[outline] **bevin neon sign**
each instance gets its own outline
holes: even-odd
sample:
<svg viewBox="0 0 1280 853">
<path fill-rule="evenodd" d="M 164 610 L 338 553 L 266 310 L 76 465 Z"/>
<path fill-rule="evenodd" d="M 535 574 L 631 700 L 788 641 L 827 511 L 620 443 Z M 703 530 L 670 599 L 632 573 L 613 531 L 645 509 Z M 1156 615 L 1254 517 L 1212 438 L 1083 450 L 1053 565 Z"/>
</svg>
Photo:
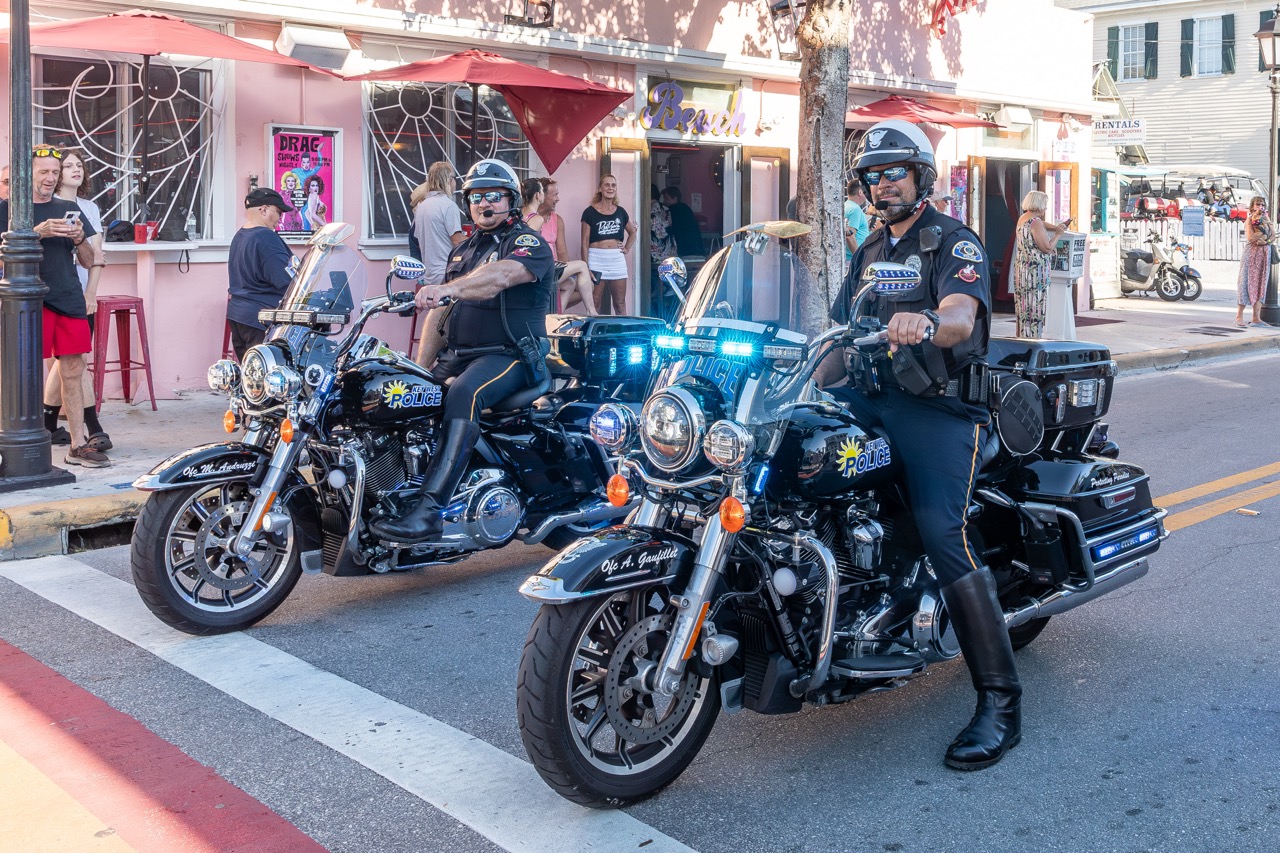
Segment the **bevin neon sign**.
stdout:
<svg viewBox="0 0 1280 853">
<path fill-rule="evenodd" d="M 673 82 L 665 82 L 651 89 L 648 96 L 649 105 L 640 112 L 640 123 L 643 128 L 654 130 L 675 130 L 681 133 L 742 136 L 746 124 L 746 116 L 739 107 L 739 92 L 735 90 L 732 94 L 727 108 L 722 110 L 712 110 L 684 104 L 685 94 L 681 86 Z"/>
</svg>

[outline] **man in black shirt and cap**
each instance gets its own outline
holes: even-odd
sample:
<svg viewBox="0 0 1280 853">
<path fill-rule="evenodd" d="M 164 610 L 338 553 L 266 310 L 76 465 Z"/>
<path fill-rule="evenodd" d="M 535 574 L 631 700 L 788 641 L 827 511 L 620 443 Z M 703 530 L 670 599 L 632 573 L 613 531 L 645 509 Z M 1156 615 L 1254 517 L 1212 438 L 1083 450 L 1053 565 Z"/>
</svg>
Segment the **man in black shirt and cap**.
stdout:
<svg viewBox="0 0 1280 853">
<path fill-rule="evenodd" d="M 238 360 L 242 361 L 248 349 L 263 342 L 267 328 L 257 319 L 260 310 L 277 308 L 292 281 L 294 255 L 276 231 L 282 213 L 294 210 L 275 189 L 260 187 L 251 190 L 245 198 L 246 224 L 234 235 L 229 248 L 228 261 L 229 298 L 226 315 L 231 327 L 232 345 Z"/>
<path fill-rule="evenodd" d="M 518 178 L 507 163 L 490 159 L 475 163 L 464 179 L 463 194 L 476 230 L 452 252 L 443 284 L 422 286 L 415 298 L 420 311 L 450 305 L 441 327 L 445 343 L 430 371 L 437 380 L 449 383 L 444 403 L 442 438 L 425 471 L 421 499 L 399 519 L 379 519 L 370 525 L 371 532 L 393 544 L 419 543 L 440 537 L 443 527 L 442 513 L 461 481 L 480 434 L 479 417 L 484 410 L 504 398 L 542 381 L 546 374 L 546 319 L 555 289 L 552 251 L 540 234 L 524 224 L 520 217 L 521 197 Z"/>
</svg>

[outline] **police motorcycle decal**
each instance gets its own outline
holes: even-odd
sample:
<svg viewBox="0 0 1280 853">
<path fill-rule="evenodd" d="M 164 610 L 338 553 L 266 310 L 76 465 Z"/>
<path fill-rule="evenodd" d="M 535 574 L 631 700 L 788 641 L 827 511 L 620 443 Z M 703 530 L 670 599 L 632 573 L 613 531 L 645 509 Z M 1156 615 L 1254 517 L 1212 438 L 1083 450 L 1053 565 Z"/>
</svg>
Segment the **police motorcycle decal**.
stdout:
<svg viewBox="0 0 1280 853">
<path fill-rule="evenodd" d="M 223 360 L 209 368 L 210 387 L 228 394 L 227 431 L 245 430 L 242 440 L 193 448 L 162 462 L 133 485 L 150 493 L 135 527 L 131 559 L 135 585 L 148 608 L 165 623 L 193 634 L 238 630 L 264 618 L 285 600 L 303 572 L 338 576 L 374 574 L 451 563 L 518 538 L 558 549 L 626 514 L 628 505 L 613 506 L 605 498 L 606 454 L 587 434 L 582 411 L 592 411 L 603 397 L 585 380 L 541 401 L 515 394 L 481 419 L 481 434 L 462 481 L 443 512 L 443 535 L 423 544 L 401 545 L 378 538 L 369 528 L 377 518 L 399 512 L 418 492 L 426 466 L 442 441 L 445 388 L 424 369 L 363 330 L 367 321 L 382 313 L 408 313 L 415 306 L 412 290 L 394 291 L 394 281 L 420 281 L 422 265 L 408 257 L 393 259 L 383 295 L 367 295 L 366 262 L 347 242 L 355 229 L 335 222 L 317 232 L 279 308 L 264 310 L 259 318 L 269 326 L 265 342 L 247 351 L 243 367 Z M 561 417 L 570 404 L 580 413 L 576 419 Z"/>
<path fill-rule="evenodd" d="M 921 285 L 919 273 L 904 265 L 880 264 L 848 314 L 856 323 L 827 331 L 786 356 L 744 335 L 746 324 L 792 331 L 801 325 L 792 300 L 775 299 L 771 284 L 784 281 L 797 292 L 816 284 L 781 240 L 797 233 L 763 222 L 730 236 L 689 285 L 667 342 L 677 354 L 657 379 L 638 418 L 618 411 L 606 424 L 614 470 L 609 493 L 641 495 L 627 522 L 575 545 L 527 581 L 520 592 L 541 606 L 524 647 L 516 690 L 520 732 L 529 758 L 547 784 L 574 803 L 617 808 L 651 795 L 676 779 L 696 757 L 720 712 L 790 713 L 895 688 L 961 652 L 938 582 L 910 508 L 903 469 L 890 436 L 812 384 L 819 363 L 842 347 L 869 356 L 887 346 L 879 319 L 860 310 L 872 293 L 897 301 Z M 991 365 L 1037 387 L 1036 405 L 1022 415 L 1045 420 L 1035 452 L 1019 457 L 1003 449 L 982 461 L 965 524 L 996 578 L 1000 605 L 1015 648 L 1033 642 L 1049 619 L 1142 577 L 1166 533 L 1142 469 L 1113 461 L 1117 451 L 1102 422 L 1114 377 L 1103 348 L 1088 343 L 1009 341 L 1009 364 Z M 1101 381 L 1091 406 L 1059 407 L 1058 384 Z M 1069 368 L 1032 370 L 1051 347 Z M 725 353 L 728 325 L 735 324 L 732 351 L 752 354 L 739 360 Z"/>
</svg>

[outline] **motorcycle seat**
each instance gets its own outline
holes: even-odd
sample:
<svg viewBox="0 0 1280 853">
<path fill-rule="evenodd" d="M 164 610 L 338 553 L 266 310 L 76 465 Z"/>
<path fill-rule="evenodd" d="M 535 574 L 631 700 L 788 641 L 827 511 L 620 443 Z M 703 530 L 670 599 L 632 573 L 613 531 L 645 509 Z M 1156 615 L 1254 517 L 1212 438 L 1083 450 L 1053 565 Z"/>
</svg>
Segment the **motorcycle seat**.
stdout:
<svg viewBox="0 0 1280 853">
<path fill-rule="evenodd" d="M 1139 250 L 1129 250 L 1125 252 L 1125 258 L 1130 259 L 1135 259 L 1147 263 L 1154 263 L 1154 256 L 1151 252 L 1147 252 Z"/>
<path fill-rule="evenodd" d="M 981 471 L 989 466 L 996 459 L 1000 452 L 1001 446 L 999 436 L 997 430 L 991 428 L 983 445 L 980 450 L 978 470 Z"/>
<path fill-rule="evenodd" d="M 482 412 L 482 416 L 493 416 L 509 414 L 528 408 L 534 401 L 548 392 L 552 386 L 550 371 L 544 370 L 544 377 L 541 382 L 516 392 L 498 401 L 490 407 Z"/>
</svg>

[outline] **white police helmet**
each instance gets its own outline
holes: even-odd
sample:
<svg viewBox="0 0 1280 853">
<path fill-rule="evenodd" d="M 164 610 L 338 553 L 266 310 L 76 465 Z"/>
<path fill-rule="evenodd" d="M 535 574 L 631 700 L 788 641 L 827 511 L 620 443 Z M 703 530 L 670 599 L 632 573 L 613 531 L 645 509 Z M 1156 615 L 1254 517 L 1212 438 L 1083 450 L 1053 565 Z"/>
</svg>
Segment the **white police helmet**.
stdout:
<svg viewBox="0 0 1280 853">
<path fill-rule="evenodd" d="M 511 165 L 496 159 L 484 159 L 474 164 L 464 178 L 462 188 L 464 195 L 474 190 L 497 188 L 509 191 L 512 195 L 512 209 L 519 208 L 522 203 L 519 181 Z"/>
</svg>

